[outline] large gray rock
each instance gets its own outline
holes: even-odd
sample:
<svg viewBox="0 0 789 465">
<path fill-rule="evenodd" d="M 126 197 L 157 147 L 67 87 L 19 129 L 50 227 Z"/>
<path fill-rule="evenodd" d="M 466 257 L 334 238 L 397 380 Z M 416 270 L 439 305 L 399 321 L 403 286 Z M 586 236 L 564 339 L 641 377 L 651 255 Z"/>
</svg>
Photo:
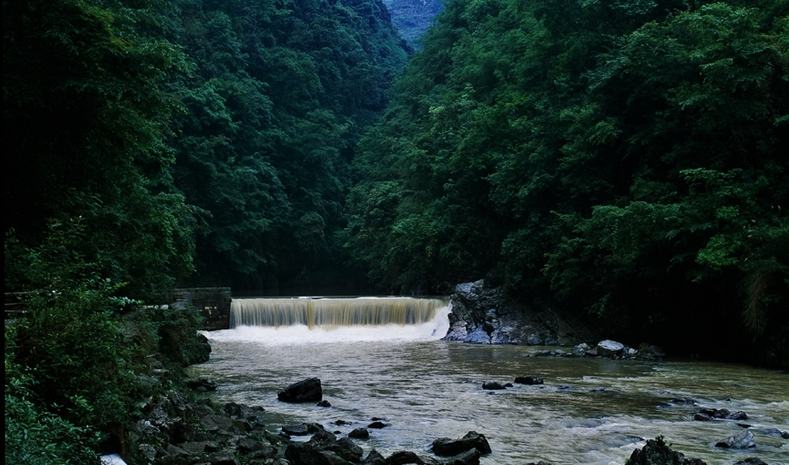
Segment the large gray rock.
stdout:
<svg viewBox="0 0 789 465">
<path fill-rule="evenodd" d="M 596 348 L 599 355 L 607 357 L 614 357 L 621 356 L 623 353 L 625 348 L 624 344 L 616 341 L 610 340 L 602 340 L 597 344 Z"/>
<path fill-rule="evenodd" d="M 643 448 L 635 449 L 628 460 L 626 461 L 625 465 L 707 465 L 702 460 L 693 458 L 685 458 L 682 453 L 672 450 L 664 441 L 660 436 L 653 440 L 648 440 Z"/>
<path fill-rule="evenodd" d="M 309 378 L 287 386 L 283 391 L 278 393 L 278 400 L 291 403 L 317 402 L 322 400 L 322 388 L 320 379 L 316 378 Z"/>
<path fill-rule="evenodd" d="M 436 455 L 443 456 L 455 456 L 464 452 L 474 449 L 483 454 L 491 453 L 490 445 L 484 435 L 471 431 L 461 438 L 457 439 L 441 438 L 435 440 L 432 444 L 431 449 Z"/>
<path fill-rule="evenodd" d="M 386 461 L 384 457 L 374 449 L 372 449 L 362 463 L 362 465 L 385 465 Z"/>
<path fill-rule="evenodd" d="M 551 310 L 534 311 L 522 307 L 508 299 L 500 289 L 488 287 L 483 280 L 457 285 L 451 298 L 450 328 L 444 340 L 481 344 L 510 344 L 545 345 L 578 343 L 583 339 L 591 339 L 593 335 L 586 325 L 581 323 L 571 316 L 561 315 Z"/>
<path fill-rule="evenodd" d="M 729 437 L 715 444 L 715 447 L 733 449 L 744 449 L 756 447 L 753 434 L 747 430 Z"/>
</svg>

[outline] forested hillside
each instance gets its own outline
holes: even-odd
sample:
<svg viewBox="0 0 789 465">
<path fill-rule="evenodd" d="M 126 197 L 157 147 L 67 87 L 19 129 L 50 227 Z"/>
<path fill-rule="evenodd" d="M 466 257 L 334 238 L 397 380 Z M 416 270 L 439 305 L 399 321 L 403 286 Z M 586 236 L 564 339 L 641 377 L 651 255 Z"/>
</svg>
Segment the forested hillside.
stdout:
<svg viewBox="0 0 789 465">
<path fill-rule="evenodd" d="M 4 3 L 4 127 L 7 158 L 2 196 L 7 207 L 7 237 L 13 259 L 24 260 L 22 248 L 55 239 L 73 255 L 90 262 L 101 274 L 127 284 L 130 292 L 167 288 L 178 277 L 181 283 L 205 283 L 270 293 L 352 284 L 342 250 L 334 235 L 344 224 L 343 206 L 348 183 L 348 168 L 359 133 L 385 107 L 387 87 L 405 62 L 405 52 L 382 3 L 376 0 L 334 2 L 218 1 L 181 0 L 173 2 L 88 2 L 76 1 Z M 11 288 L 29 284 L 30 277 L 12 276 Z M 30 267 L 21 264 L 8 271 L 14 276 Z"/>
<path fill-rule="evenodd" d="M 503 284 L 519 299 L 535 307 L 553 307 L 590 315 L 629 340 L 654 340 L 685 351 L 741 356 L 755 348 L 766 359 L 785 357 L 789 341 L 789 222 L 786 211 L 789 128 L 789 2 L 739 2 L 634 1 L 612 2 L 486 0 L 449 2 L 401 80 L 383 122 L 367 132 L 355 165 L 360 179 L 350 196 L 352 219 L 346 234 L 350 249 L 384 289 L 395 291 L 440 292 L 459 282 L 485 275 Z"/>
<path fill-rule="evenodd" d="M 405 53 L 380 1 L 356 0 L 342 2 L 181 2 L 175 16 L 181 20 L 165 31 L 170 41 L 182 45 L 193 67 L 177 84 L 184 111 L 176 118 L 172 143 L 176 156 L 175 181 L 189 203 L 197 207 L 197 282 L 210 285 L 225 284 L 241 290 L 276 293 L 341 291 L 354 278 L 343 271 L 347 261 L 334 234 L 345 225 L 343 206 L 348 184 L 348 166 L 359 134 L 385 107 L 388 87 L 405 62 Z"/>
</svg>

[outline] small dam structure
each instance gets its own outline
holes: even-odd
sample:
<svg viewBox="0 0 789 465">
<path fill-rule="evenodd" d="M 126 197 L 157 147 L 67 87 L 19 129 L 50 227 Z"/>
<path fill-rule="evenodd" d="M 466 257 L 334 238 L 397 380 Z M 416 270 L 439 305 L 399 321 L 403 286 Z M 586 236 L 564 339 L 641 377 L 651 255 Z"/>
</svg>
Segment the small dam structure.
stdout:
<svg viewBox="0 0 789 465">
<path fill-rule="evenodd" d="M 227 331 L 218 331 L 208 338 L 253 340 L 272 344 L 302 342 L 344 342 L 386 340 L 426 340 L 439 339 L 445 335 L 449 327 L 448 315 L 450 311 L 448 300 L 437 298 L 387 297 L 279 297 L 275 298 L 247 298 L 231 299 Z"/>
</svg>

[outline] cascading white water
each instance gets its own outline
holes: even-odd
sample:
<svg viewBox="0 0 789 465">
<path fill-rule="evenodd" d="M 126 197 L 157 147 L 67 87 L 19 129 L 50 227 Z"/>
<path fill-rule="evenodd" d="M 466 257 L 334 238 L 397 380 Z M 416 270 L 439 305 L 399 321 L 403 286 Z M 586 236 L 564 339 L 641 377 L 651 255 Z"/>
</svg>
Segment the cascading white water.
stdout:
<svg viewBox="0 0 789 465">
<path fill-rule="evenodd" d="M 272 344 L 315 342 L 347 342 L 393 340 L 435 340 L 445 336 L 449 327 L 448 315 L 450 311 L 448 302 L 440 299 L 424 299 L 405 297 L 312 298 L 302 297 L 298 298 L 270 298 L 234 299 L 231 304 L 230 330 L 212 332 L 208 337 L 218 340 L 248 340 Z"/>
</svg>

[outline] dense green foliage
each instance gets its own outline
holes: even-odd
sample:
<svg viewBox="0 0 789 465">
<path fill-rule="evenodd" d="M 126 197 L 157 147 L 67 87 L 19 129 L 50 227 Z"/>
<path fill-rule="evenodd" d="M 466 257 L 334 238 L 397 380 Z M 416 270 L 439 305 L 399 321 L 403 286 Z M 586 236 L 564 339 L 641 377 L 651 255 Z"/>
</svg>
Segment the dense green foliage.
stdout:
<svg viewBox="0 0 789 465">
<path fill-rule="evenodd" d="M 175 276 L 190 272 L 192 260 L 191 215 L 182 195 L 173 188 L 170 170 L 174 153 L 166 145 L 170 117 L 177 102 L 167 87 L 167 82 L 185 66 L 183 56 L 173 45 L 142 33 L 136 23 L 147 18 L 145 9 L 103 6 L 101 2 L 67 1 L 3 2 L 3 130 L 4 162 L 2 191 L 5 213 L 5 231 L 14 227 L 19 240 L 30 245 L 42 240 L 48 230 L 78 225 L 84 236 L 69 235 L 74 241 L 63 246 L 99 267 L 103 275 L 139 291 L 170 284 Z M 13 289 L 36 283 L 10 282 Z"/>
<path fill-rule="evenodd" d="M 653 339 L 692 351 L 738 351 L 742 356 L 754 341 L 766 358 L 786 357 L 789 328 L 789 218 L 786 213 L 789 133 L 789 2 L 578 1 L 450 0 L 399 84 L 384 122 L 367 132 L 356 165 L 359 181 L 349 198 L 352 214 L 346 236 L 349 247 L 383 287 L 393 290 L 443 291 L 456 282 L 490 274 L 520 299 L 594 315 L 627 340 Z M 738 338 L 743 344 L 703 346 L 723 334 Z"/>
<path fill-rule="evenodd" d="M 190 203 L 197 206 L 200 225 L 197 243 L 197 280 L 210 285 L 231 285 L 237 290 L 255 290 L 276 293 L 339 290 L 348 283 L 343 250 L 334 233 L 345 226 L 344 200 L 348 187 L 348 168 L 359 132 L 385 107 L 387 87 L 405 62 L 405 53 L 380 1 L 360 0 L 338 2 L 308 1 L 182 1 L 176 2 L 167 34 L 171 41 L 182 45 L 192 65 L 189 73 L 182 76 L 177 85 L 185 110 L 176 120 L 173 144 L 177 154 L 176 181 Z"/>
</svg>

